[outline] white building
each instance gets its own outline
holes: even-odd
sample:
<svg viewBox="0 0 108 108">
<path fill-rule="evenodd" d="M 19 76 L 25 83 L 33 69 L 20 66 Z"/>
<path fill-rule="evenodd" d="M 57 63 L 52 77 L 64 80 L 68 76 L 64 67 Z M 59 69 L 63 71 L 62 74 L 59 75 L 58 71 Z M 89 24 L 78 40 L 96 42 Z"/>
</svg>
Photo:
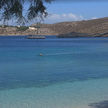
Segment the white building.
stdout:
<svg viewBox="0 0 108 108">
<path fill-rule="evenodd" d="M 29 30 L 37 30 L 37 28 L 33 27 L 32 28 L 30 25 Z"/>
</svg>

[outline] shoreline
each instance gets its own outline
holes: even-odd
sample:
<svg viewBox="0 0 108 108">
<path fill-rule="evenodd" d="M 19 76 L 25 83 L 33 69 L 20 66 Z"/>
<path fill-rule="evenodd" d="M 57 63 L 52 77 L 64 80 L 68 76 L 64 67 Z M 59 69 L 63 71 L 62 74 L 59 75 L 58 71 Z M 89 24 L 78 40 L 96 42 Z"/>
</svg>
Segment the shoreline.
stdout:
<svg viewBox="0 0 108 108">
<path fill-rule="evenodd" d="M 35 36 L 43 36 L 48 37 L 46 36 L 51 37 L 55 37 L 64 39 L 65 37 L 65 39 L 72 38 L 108 38 L 108 36 L 73 36 L 67 37 L 69 36 L 61 37 L 63 36 L 59 37 L 59 35 L 32 35 Z M 0 37 L 26 37 L 31 35 L 0 35 Z"/>
</svg>

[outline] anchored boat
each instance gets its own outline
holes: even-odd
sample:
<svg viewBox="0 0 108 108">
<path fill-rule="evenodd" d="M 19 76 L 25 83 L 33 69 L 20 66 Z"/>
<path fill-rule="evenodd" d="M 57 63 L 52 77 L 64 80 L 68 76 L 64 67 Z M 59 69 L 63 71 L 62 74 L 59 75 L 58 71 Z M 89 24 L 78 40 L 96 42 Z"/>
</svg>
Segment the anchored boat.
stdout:
<svg viewBox="0 0 108 108">
<path fill-rule="evenodd" d="M 42 35 L 31 35 L 27 36 L 27 39 L 45 39 L 46 37 Z"/>
</svg>

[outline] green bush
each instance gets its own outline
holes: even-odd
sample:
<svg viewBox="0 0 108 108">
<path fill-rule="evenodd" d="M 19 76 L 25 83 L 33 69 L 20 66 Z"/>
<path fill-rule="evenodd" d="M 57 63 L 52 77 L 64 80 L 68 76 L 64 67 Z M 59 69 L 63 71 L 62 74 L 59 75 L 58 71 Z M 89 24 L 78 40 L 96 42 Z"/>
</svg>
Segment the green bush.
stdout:
<svg viewBox="0 0 108 108">
<path fill-rule="evenodd" d="M 29 28 L 26 26 L 20 26 L 22 27 L 17 27 L 17 30 L 20 31 L 25 31 Z"/>
</svg>

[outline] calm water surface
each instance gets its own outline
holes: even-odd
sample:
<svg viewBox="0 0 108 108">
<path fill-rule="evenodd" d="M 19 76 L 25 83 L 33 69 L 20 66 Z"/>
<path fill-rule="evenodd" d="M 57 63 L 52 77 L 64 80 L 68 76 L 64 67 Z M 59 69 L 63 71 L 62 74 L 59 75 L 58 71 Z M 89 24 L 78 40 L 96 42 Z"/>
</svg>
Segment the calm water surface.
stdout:
<svg viewBox="0 0 108 108">
<path fill-rule="evenodd" d="M 87 108 L 88 104 L 99 101 L 108 100 L 108 96 L 106 95 L 108 90 L 107 83 L 108 85 L 108 38 L 79 38 L 59 39 L 55 37 L 47 37 L 46 39 L 38 40 L 29 40 L 24 37 L 19 37 L 0 37 L 0 105 L 4 108 Z M 38 56 L 41 52 L 44 56 Z"/>
</svg>

